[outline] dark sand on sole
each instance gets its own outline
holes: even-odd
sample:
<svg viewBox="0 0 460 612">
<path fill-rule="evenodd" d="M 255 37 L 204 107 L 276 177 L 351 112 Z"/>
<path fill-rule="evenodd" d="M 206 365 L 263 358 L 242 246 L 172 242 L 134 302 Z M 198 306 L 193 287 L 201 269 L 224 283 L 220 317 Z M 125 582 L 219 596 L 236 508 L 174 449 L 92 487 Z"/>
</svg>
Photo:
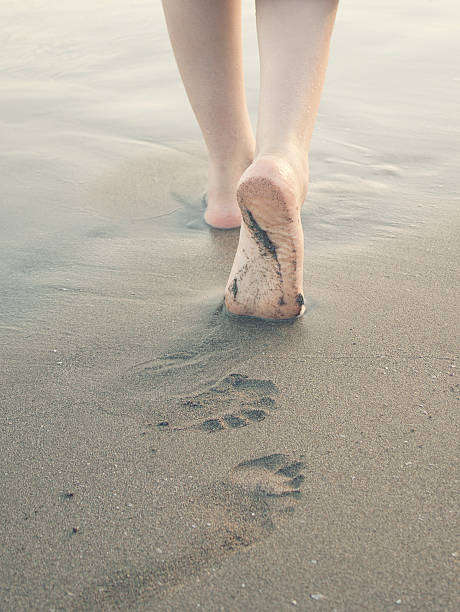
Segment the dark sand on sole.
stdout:
<svg viewBox="0 0 460 612">
<path fill-rule="evenodd" d="M 86 0 L 71 7 L 50 0 L 32 8 L 0 8 L 6 52 L 1 62 L 2 112 L 0 234 L 0 463 L 0 608 L 4 610 L 338 610 L 457 611 L 459 546 L 456 527 L 458 463 L 458 166 L 458 6 L 454 1 L 370 4 L 351 0 L 340 6 L 328 78 L 312 149 L 310 195 L 302 213 L 305 232 L 305 317 L 281 324 L 229 318 L 222 309 L 223 292 L 239 233 L 211 230 L 202 221 L 201 195 L 205 187 L 205 153 L 174 66 L 158 2 L 117 0 L 102 8 Z M 257 100 L 257 67 L 252 2 L 244 2 L 248 97 L 253 117 Z"/>
</svg>

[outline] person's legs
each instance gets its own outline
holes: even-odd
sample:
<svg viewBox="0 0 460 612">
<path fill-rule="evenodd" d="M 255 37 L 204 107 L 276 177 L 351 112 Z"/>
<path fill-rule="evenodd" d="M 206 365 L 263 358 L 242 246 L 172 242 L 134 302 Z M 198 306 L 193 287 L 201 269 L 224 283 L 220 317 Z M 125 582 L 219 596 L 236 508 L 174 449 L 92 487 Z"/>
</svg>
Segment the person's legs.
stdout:
<svg viewBox="0 0 460 612">
<path fill-rule="evenodd" d="M 338 0 L 256 0 L 257 21 L 261 70 L 261 79 L 256 156 L 254 162 L 243 174 L 238 187 L 237 196 L 243 218 L 238 249 L 226 289 L 225 304 L 232 313 L 271 318 L 289 318 L 303 313 L 303 234 L 300 219 L 300 208 L 306 196 L 308 181 L 308 151 L 326 71 L 330 39 L 334 23 Z"/>
<path fill-rule="evenodd" d="M 221 228 L 236 227 L 240 225 L 241 217 L 236 198 L 236 187 L 241 174 L 253 160 L 254 150 L 254 139 L 248 115 L 244 88 L 241 31 L 241 0 L 162 0 L 171 41 L 177 62 L 189 99 L 202 131 L 209 152 L 209 177 L 205 218 L 210 225 Z"/>
</svg>

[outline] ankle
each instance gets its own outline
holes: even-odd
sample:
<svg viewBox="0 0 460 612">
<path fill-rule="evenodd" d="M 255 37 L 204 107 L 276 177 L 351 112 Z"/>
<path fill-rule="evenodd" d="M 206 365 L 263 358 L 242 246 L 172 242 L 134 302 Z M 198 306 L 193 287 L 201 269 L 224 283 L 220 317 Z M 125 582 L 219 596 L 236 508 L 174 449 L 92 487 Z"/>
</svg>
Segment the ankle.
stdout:
<svg viewBox="0 0 460 612">
<path fill-rule="evenodd" d="M 252 156 L 248 156 L 235 160 L 230 160 L 224 163 L 214 163 L 210 161 L 208 173 L 208 197 L 211 199 L 226 200 L 234 200 L 236 187 L 241 176 L 244 172 L 251 164 L 253 160 Z"/>
<path fill-rule="evenodd" d="M 244 152 L 240 154 L 222 159 L 217 159 L 209 158 L 209 178 L 217 182 L 219 181 L 224 182 L 229 180 L 233 180 L 236 176 L 240 175 L 252 162 L 254 158 L 253 151 L 249 152 Z"/>
</svg>

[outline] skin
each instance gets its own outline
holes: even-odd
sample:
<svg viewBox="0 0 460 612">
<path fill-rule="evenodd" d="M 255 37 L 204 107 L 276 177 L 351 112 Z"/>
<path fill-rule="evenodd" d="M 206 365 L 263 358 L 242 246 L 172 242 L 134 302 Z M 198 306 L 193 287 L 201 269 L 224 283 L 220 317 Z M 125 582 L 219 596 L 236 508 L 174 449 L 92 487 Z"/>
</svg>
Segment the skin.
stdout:
<svg viewBox="0 0 460 612">
<path fill-rule="evenodd" d="M 179 69 L 188 97 L 201 129 L 208 150 L 209 162 L 206 222 L 215 227 L 223 229 L 240 226 L 241 216 L 236 200 L 236 186 L 243 172 L 254 159 L 255 141 L 249 118 L 244 85 L 241 31 L 241 0 L 163 0 L 163 6 L 171 42 Z"/>
<path fill-rule="evenodd" d="M 255 144 L 250 125 L 244 91 L 241 36 L 241 5 L 239 0 L 162 0 L 170 37 L 184 85 L 202 131 L 209 152 L 209 175 L 208 206 L 204 218 L 213 227 L 226 228 L 238 226 L 243 218 L 238 249 L 226 289 L 225 302 L 228 310 L 236 314 L 279 319 L 295 317 L 303 312 L 302 268 L 303 264 L 303 236 L 299 213 L 308 189 L 308 153 L 325 77 L 331 36 L 339 0 L 256 0 L 256 11 L 261 77 L 257 130 Z M 281 253 L 281 263 L 272 254 Z M 235 277 L 239 288 L 235 293 Z"/>
</svg>

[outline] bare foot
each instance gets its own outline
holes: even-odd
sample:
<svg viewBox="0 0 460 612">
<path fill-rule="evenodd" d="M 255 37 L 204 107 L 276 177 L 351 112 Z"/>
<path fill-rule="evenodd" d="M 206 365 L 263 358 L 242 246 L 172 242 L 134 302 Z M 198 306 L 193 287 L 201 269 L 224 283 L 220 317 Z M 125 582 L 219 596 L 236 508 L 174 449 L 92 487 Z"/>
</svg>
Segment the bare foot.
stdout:
<svg viewBox="0 0 460 612">
<path fill-rule="evenodd" d="M 241 215 L 236 196 L 236 188 L 239 180 L 242 174 L 248 167 L 252 161 L 252 156 L 244 155 L 236 162 L 227 161 L 226 163 L 210 165 L 208 183 L 208 189 L 206 197 L 206 210 L 204 214 L 205 223 L 217 229 L 231 229 L 240 227 L 241 223 Z"/>
<path fill-rule="evenodd" d="M 205 222 L 210 226 L 216 229 L 232 229 L 239 228 L 241 224 L 241 215 L 234 193 L 231 195 L 216 195 L 208 192 L 205 198 L 206 208 L 204 215 Z"/>
<path fill-rule="evenodd" d="M 258 158 L 242 175 L 237 191 L 237 199 L 243 221 L 240 232 L 239 244 L 225 292 L 225 304 L 230 313 L 272 319 L 286 319 L 300 316 L 304 311 L 303 282 L 303 232 L 300 217 L 300 210 L 306 194 L 308 167 L 306 161 L 302 169 L 296 169 L 282 158 L 268 155 Z"/>
</svg>

